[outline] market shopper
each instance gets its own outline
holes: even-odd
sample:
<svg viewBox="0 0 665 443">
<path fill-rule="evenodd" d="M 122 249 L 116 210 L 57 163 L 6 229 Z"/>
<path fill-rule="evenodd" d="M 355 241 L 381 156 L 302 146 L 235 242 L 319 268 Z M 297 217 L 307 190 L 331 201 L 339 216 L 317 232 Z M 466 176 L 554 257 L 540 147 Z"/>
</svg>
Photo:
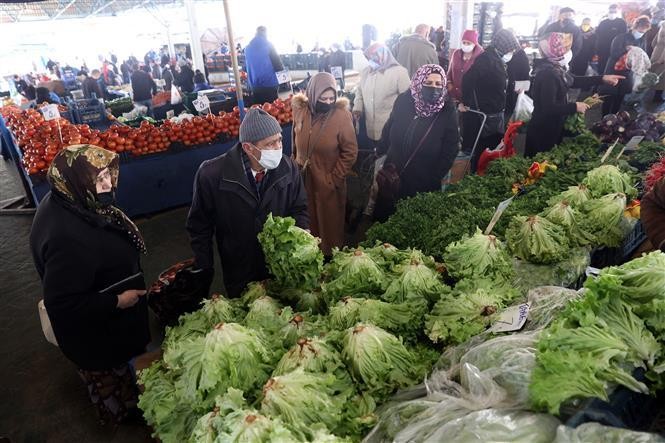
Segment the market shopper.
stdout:
<svg viewBox="0 0 665 443">
<path fill-rule="evenodd" d="M 194 87 L 194 81 L 193 81 L 195 73 L 194 72 L 186 61 L 181 61 L 179 67 L 179 71 L 176 76 L 176 84 L 180 87 L 183 92 L 189 93 L 193 91 Z"/>
<path fill-rule="evenodd" d="M 420 192 L 436 191 L 441 189 L 441 181 L 450 169 L 459 151 L 459 135 L 457 115 L 455 104 L 446 98 L 446 74 L 442 67 L 433 64 L 420 67 L 412 80 L 409 90 L 400 95 L 397 99 L 390 117 L 384 128 L 379 154 L 387 153 L 383 168 L 377 175 L 377 187 L 376 204 L 373 210 L 374 219 L 382 221 L 393 213 L 396 200 L 412 196 Z M 396 173 L 398 177 L 398 189 L 390 189 L 391 175 L 394 179 Z"/>
<path fill-rule="evenodd" d="M 653 246 L 655 248 L 665 252 L 665 177 L 662 177 L 653 187 L 641 200 L 641 215 L 640 217 L 648 238 Z"/>
<path fill-rule="evenodd" d="M 300 228 L 309 229 L 307 199 L 299 170 L 292 160 L 282 154 L 282 130 L 277 120 L 261 109 L 250 109 L 241 123 L 238 144 L 222 156 L 203 162 L 196 175 L 194 182 L 194 194 L 186 225 L 190 238 L 196 264 L 211 281 L 214 266 L 212 241 L 214 236 L 221 261 L 224 284 L 229 297 L 239 297 L 249 282 L 262 280 L 268 278 L 264 255 L 257 239 L 269 214 L 293 217 Z"/>
<path fill-rule="evenodd" d="M 410 83 L 408 71 L 396 61 L 388 47 L 380 43 L 374 43 L 365 51 L 365 55 L 369 62 L 369 66 L 362 70 L 356 93 L 353 108 L 353 117 L 357 121 L 364 116 L 367 135 L 373 148 L 377 146 L 381 138 L 382 130 L 392 111 L 395 100 L 402 93 L 409 89 Z"/>
<path fill-rule="evenodd" d="M 626 22 L 621 16 L 618 5 L 613 4 L 609 6 L 607 18 L 601 21 L 596 30 L 596 53 L 598 57 L 598 73 L 604 73 L 610 56 L 610 50 L 612 42 L 616 36 L 627 33 L 627 26 Z"/>
<path fill-rule="evenodd" d="M 145 285 L 141 273 L 140 256 L 146 249 L 138 228 L 121 210 L 114 206 L 114 195 L 117 185 L 119 167 L 117 154 L 92 145 L 74 145 L 61 150 L 55 157 L 46 176 L 52 190 L 41 201 L 34 218 L 30 238 L 30 246 L 35 264 L 41 279 L 45 306 L 58 344 L 63 354 L 77 366 L 79 374 L 87 386 L 90 397 L 103 422 L 117 422 L 142 416 L 136 407 L 138 392 L 134 379 L 133 358 L 143 353 L 150 339 Z M 115 285 L 133 276 L 126 285 Z M 116 290 L 103 290 L 114 285 L 118 286 Z"/>
<path fill-rule="evenodd" d="M 527 55 L 524 49 L 521 48 L 514 52 L 512 58 L 506 65 L 506 69 L 508 81 L 506 91 L 506 104 L 505 115 L 509 118 L 511 117 L 515 108 L 518 95 L 521 90 L 516 92 L 516 81 L 526 81 L 530 80 L 531 66 Z"/>
<path fill-rule="evenodd" d="M 665 26 L 661 26 L 659 31 L 654 41 L 654 49 L 651 56 L 651 71 L 660 76 L 659 82 L 654 87 L 655 92 L 654 97 L 654 101 L 662 102 L 665 98 L 663 95 L 665 88 Z"/>
<path fill-rule="evenodd" d="M 619 75 L 625 77 L 618 85 L 613 87 L 605 86 L 599 89 L 600 94 L 604 96 L 603 107 L 603 116 L 612 113 L 617 113 L 620 109 L 625 95 L 629 93 L 633 90 L 633 79 L 630 68 L 627 62 L 628 53 L 631 47 L 637 47 L 646 52 L 646 40 L 644 36 L 651 26 L 650 19 L 644 15 L 636 18 L 629 32 L 616 36 L 612 42 L 608 62 L 604 74 L 609 75 Z"/>
<path fill-rule="evenodd" d="M 152 96 L 158 91 L 155 83 L 149 73 L 150 67 L 145 65 L 144 68 L 135 71 L 131 77 L 131 83 L 133 95 L 133 101 L 137 104 L 147 107 L 148 111 L 148 115 L 153 116 Z"/>
<path fill-rule="evenodd" d="M 506 91 L 508 79 L 506 64 L 510 62 L 514 53 L 521 48 L 518 41 L 512 32 L 506 29 L 502 29 L 493 36 L 492 43 L 476 60 L 464 77 L 462 85 L 462 102 L 459 107 L 460 112 L 464 112 L 462 120 L 463 131 L 462 138 L 462 149 L 464 153 L 471 156 L 471 171 L 476 172 L 477 162 L 483 150 L 487 148 L 493 149 L 499 144 L 503 135 L 505 128 Z M 481 116 L 473 112 L 469 112 L 469 108 L 488 115 L 485 124 L 481 129 L 482 121 Z M 481 135 L 474 152 L 474 144 L 479 131 Z"/>
<path fill-rule="evenodd" d="M 334 247 L 343 247 L 344 241 L 346 195 L 346 178 L 357 159 L 358 147 L 348 100 L 336 96 L 336 81 L 332 75 L 324 72 L 312 76 L 308 84 L 305 94 L 298 94 L 292 99 L 293 119 L 293 155 L 302 173 L 307 195 L 312 234 L 321 238 L 321 249 L 326 256 L 330 256 Z"/>
<path fill-rule="evenodd" d="M 415 28 L 415 33 L 401 38 L 395 51 L 395 56 L 398 62 L 408 70 L 411 79 L 420 67 L 426 64 L 438 64 L 438 56 L 434 44 L 429 41 L 430 26 L 425 24 L 420 24 Z"/>
<path fill-rule="evenodd" d="M 541 38 L 539 45 L 539 50 L 543 58 L 536 60 L 535 68 L 535 78 L 530 92 L 534 102 L 534 110 L 528 126 L 525 155 L 529 157 L 541 152 L 548 151 L 563 139 L 565 121 L 567 117 L 576 113 L 584 114 L 589 108 L 584 102 L 569 103 L 567 97 L 569 88 L 587 88 L 601 84 L 616 85 L 621 78 L 614 75 L 581 77 L 572 75 L 567 71 L 569 62 L 572 58 L 572 35 L 562 33 L 550 33 Z"/>
<path fill-rule="evenodd" d="M 448 72 L 448 80 L 447 89 L 449 97 L 457 102 L 461 101 L 462 97 L 462 81 L 465 74 L 471 67 L 478 56 L 484 52 L 483 48 L 478 44 L 478 35 L 477 31 L 471 29 L 465 30 L 462 36 L 461 48 L 455 50 L 452 55 Z"/>
<path fill-rule="evenodd" d="M 209 85 L 205 78 L 204 74 L 198 70 L 195 72 L 194 81 L 194 88 L 193 92 L 199 92 L 199 91 L 212 89 L 214 88 L 210 85 Z"/>
<path fill-rule="evenodd" d="M 267 30 L 265 26 L 259 26 L 256 31 L 256 35 L 245 48 L 245 54 L 246 66 L 249 83 L 253 96 L 253 102 L 256 104 L 262 104 L 266 102 L 272 102 L 278 98 L 278 88 L 279 84 L 275 73 L 285 69 L 280 58 L 273 45 L 267 40 Z"/>
<path fill-rule="evenodd" d="M 99 70 L 95 69 L 91 71 L 90 76 L 85 75 L 86 77 L 82 84 L 82 88 L 83 94 L 86 99 L 92 99 L 94 94 L 96 98 L 101 99 L 105 98 L 99 82 L 101 74 Z"/>
<path fill-rule="evenodd" d="M 173 84 L 174 82 L 174 77 L 169 64 L 167 64 L 163 67 L 162 76 L 162 77 L 165 82 L 164 90 L 168 92 L 170 92 Z"/>
<path fill-rule="evenodd" d="M 571 34 L 573 39 L 572 48 L 573 57 L 577 56 L 577 54 L 581 52 L 583 45 L 583 39 L 582 32 L 579 27 L 576 26 L 574 21 L 575 17 L 575 11 L 569 7 L 560 8 L 558 19 L 559 20 L 547 26 L 543 34 L 546 35 L 554 32 Z"/>
<path fill-rule="evenodd" d="M 595 29 L 591 26 L 591 22 L 590 18 L 584 18 L 580 28 L 582 40 L 582 47 L 579 53 L 574 56 L 570 64 L 570 70 L 573 75 L 580 76 L 585 76 L 595 52 L 596 40 Z"/>
</svg>

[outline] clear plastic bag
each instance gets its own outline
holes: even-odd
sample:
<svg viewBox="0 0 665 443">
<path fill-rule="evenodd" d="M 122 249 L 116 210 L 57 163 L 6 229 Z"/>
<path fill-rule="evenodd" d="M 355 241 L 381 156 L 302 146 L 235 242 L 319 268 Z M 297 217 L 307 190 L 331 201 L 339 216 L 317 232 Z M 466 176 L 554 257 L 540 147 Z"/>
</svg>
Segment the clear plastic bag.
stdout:
<svg viewBox="0 0 665 443">
<path fill-rule="evenodd" d="M 591 261 L 591 259 L 588 249 L 584 248 L 577 248 L 572 251 L 568 258 L 558 263 L 547 265 L 534 264 L 523 260 L 515 259 L 513 265 L 516 275 L 513 282 L 517 288 L 526 292 L 534 288 L 544 286 L 555 286 L 568 287 L 574 284 L 585 272 Z"/>
<path fill-rule="evenodd" d="M 585 423 L 576 428 L 572 428 L 562 425 L 557 430 L 556 437 L 552 443 L 664 443 L 665 439 L 659 435 L 606 426 L 596 423 Z"/>
<path fill-rule="evenodd" d="M 571 301 L 581 297 L 581 292 L 558 286 L 544 286 L 532 289 L 528 292 L 527 299 L 530 306 L 527 322 L 523 331 L 533 331 L 540 330 L 548 326 L 552 321 L 565 307 Z"/>
<path fill-rule="evenodd" d="M 523 91 L 518 94 L 516 101 L 516 104 L 510 121 L 521 121 L 526 122 L 530 121 L 532 114 L 534 110 L 534 104 L 532 99 Z"/>
</svg>

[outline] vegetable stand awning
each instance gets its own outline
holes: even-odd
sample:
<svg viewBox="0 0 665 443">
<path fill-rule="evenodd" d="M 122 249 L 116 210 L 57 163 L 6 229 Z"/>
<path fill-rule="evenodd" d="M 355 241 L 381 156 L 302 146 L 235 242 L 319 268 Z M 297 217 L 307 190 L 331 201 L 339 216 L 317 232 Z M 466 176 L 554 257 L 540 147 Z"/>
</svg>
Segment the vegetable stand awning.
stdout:
<svg viewBox="0 0 665 443">
<path fill-rule="evenodd" d="M 182 0 L 42 0 L 24 1 L 0 0 L 0 23 L 12 23 L 30 21 L 40 21 L 60 19 L 84 18 L 92 16 L 107 16 L 125 12 L 136 8 L 169 5 L 182 6 Z"/>
</svg>

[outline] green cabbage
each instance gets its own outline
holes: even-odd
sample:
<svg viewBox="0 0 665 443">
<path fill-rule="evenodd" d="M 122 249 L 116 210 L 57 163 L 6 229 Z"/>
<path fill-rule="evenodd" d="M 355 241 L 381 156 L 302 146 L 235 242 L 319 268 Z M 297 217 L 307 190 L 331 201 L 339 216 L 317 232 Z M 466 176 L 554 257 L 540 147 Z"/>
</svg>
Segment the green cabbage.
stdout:
<svg viewBox="0 0 665 443">
<path fill-rule="evenodd" d="M 563 228 L 553 223 L 542 217 L 538 216 L 524 217 L 526 216 L 515 216 L 510 224 L 506 234 L 508 246 L 515 256 L 533 263 L 540 263 L 547 264 L 554 263 L 563 259 L 567 256 L 570 251 L 568 246 L 569 241 Z"/>
<path fill-rule="evenodd" d="M 332 329 L 340 330 L 341 329 L 346 329 L 354 325 L 358 320 L 360 307 L 365 300 L 364 298 L 343 297 L 339 302 L 330 308 L 329 319 L 329 323 Z"/>
<path fill-rule="evenodd" d="M 581 229 L 595 236 L 597 245 L 601 246 L 616 247 L 620 245 L 628 232 L 628 227 L 623 215 L 626 204 L 626 198 L 625 194 L 607 194 L 598 199 L 591 200 L 584 204 L 582 209 L 583 215 L 580 221 L 580 225 Z"/>
<path fill-rule="evenodd" d="M 246 291 L 242 294 L 241 299 L 242 304 L 246 306 L 249 305 L 259 298 L 268 296 L 268 293 L 265 282 L 252 282 L 247 285 Z"/>
<path fill-rule="evenodd" d="M 347 329 L 359 322 L 371 324 L 406 338 L 414 338 L 422 328 L 423 319 L 418 310 L 414 310 L 412 305 L 408 303 L 390 303 L 374 299 L 352 298 L 345 297 L 330 309 L 329 323 L 333 329 Z"/>
<path fill-rule="evenodd" d="M 331 300 L 338 300 L 342 297 L 355 295 L 381 293 L 386 283 L 386 277 L 383 271 L 370 255 L 365 253 L 362 249 L 354 250 L 334 251 L 332 261 L 326 268 L 326 272 L 329 276 L 329 281 L 323 284 L 323 290 Z"/>
<path fill-rule="evenodd" d="M 296 226 L 294 219 L 287 217 L 274 217 L 270 214 L 267 219 L 263 231 L 257 235 L 263 250 L 269 270 L 274 275 L 276 283 L 283 288 L 312 289 L 318 284 L 323 267 L 323 254 L 319 248 L 319 240 L 306 231 Z"/>
<path fill-rule="evenodd" d="M 414 305 L 419 309 L 426 305 L 439 299 L 441 295 L 449 292 L 449 288 L 442 282 L 439 273 L 433 267 L 434 261 L 425 259 L 419 251 L 412 251 L 409 259 L 396 267 L 396 276 L 387 288 L 382 297 L 385 301 L 392 303 L 402 303 L 407 302 Z"/>
<path fill-rule="evenodd" d="M 595 243 L 595 236 L 581 229 L 578 222 L 580 215 L 566 200 L 562 200 L 544 211 L 541 215 L 545 217 L 549 221 L 562 227 L 566 232 L 570 240 L 571 245 L 586 246 Z"/>
<path fill-rule="evenodd" d="M 342 413 L 347 399 L 346 394 L 334 391 L 339 382 L 333 374 L 323 373 L 311 373 L 307 372 L 301 367 L 286 374 L 270 378 L 263 388 L 263 397 L 260 411 L 272 417 L 278 417 L 300 438 L 313 438 L 312 425 L 320 424 L 332 431 L 338 431 L 342 421 Z"/>
<path fill-rule="evenodd" d="M 568 187 L 568 189 L 560 194 L 550 199 L 548 202 L 552 206 L 565 200 L 572 208 L 581 209 L 582 205 L 592 198 L 591 193 L 585 184 L 579 184 L 581 185 Z"/>
<path fill-rule="evenodd" d="M 510 257 L 504 247 L 502 242 L 492 235 L 485 235 L 477 228 L 475 233 L 472 237 L 465 236 L 459 241 L 448 245 L 444 259 L 447 269 L 451 276 L 457 279 L 484 277 L 510 278 L 513 273 Z"/>
<path fill-rule="evenodd" d="M 631 179 L 628 174 L 622 173 L 615 165 L 603 165 L 588 172 L 583 182 L 589 189 L 593 197 L 598 198 L 608 194 L 621 193 L 625 194 L 631 198 L 637 196 L 637 191 L 634 187 Z"/>
<path fill-rule="evenodd" d="M 294 346 L 284 354 L 272 373 L 273 377 L 286 374 L 298 368 L 303 368 L 303 371 L 317 373 L 335 373 L 340 370 L 346 371 L 341 359 L 340 355 L 325 339 L 313 338 L 300 338 Z"/>
<path fill-rule="evenodd" d="M 268 296 L 264 296 L 257 299 L 248 306 L 249 310 L 243 322 L 247 327 L 273 334 L 287 324 L 292 317 L 293 312 L 290 307 L 283 308 L 278 301 Z"/>
<path fill-rule="evenodd" d="M 360 383 L 364 384 L 363 388 L 373 395 L 383 396 L 391 394 L 394 390 L 418 383 L 425 374 L 425 369 L 421 363 L 416 361 L 413 354 L 408 350 L 398 338 L 378 327 L 361 323 L 345 331 L 342 343 L 342 357 L 354 378 Z"/>
</svg>

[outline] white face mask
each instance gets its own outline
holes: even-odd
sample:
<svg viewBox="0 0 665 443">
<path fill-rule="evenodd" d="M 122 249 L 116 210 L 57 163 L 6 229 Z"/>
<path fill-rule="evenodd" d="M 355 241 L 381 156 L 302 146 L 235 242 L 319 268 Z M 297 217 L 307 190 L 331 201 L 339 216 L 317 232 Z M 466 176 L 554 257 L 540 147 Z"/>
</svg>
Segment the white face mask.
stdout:
<svg viewBox="0 0 665 443">
<path fill-rule="evenodd" d="M 645 33 L 636 31 L 633 31 L 632 33 L 635 39 L 639 40 L 640 39 L 644 36 Z"/>
<path fill-rule="evenodd" d="M 463 44 L 462 43 L 461 48 L 464 53 L 468 53 L 472 52 L 475 47 L 475 45 L 473 44 Z"/>
<path fill-rule="evenodd" d="M 609 19 L 612 20 L 616 19 L 618 16 L 618 14 L 616 13 L 609 13 L 608 16 Z"/>
<path fill-rule="evenodd" d="M 571 60 L 572 60 L 573 54 L 570 50 L 564 54 L 563 59 L 559 61 L 559 64 L 564 67 L 568 67 Z"/>
<path fill-rule="evenodd" d="M 256 159 L 256 157 L 254 157 L 259 163 L 261 166 L 267 170 L 272 170 L 278 167 L 281 161 L 282 157 L 282 148 L 278 149 L 270 150 L 261 150 L 261 155 L 260 159 Z"/>
<path fill-rule="evenodd" d="M 502 57 L 503 62 L 506 63 L 510 62 L 513 56 L 513 52 L 509 52 L 511 53 L 504 54 Z"/>
</svg>

